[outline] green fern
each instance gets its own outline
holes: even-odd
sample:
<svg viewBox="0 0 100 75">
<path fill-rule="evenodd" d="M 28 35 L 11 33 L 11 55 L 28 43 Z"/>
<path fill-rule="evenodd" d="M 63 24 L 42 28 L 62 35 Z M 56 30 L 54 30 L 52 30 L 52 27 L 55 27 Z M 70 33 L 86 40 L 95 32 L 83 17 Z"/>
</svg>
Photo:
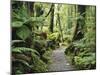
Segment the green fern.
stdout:
<svg viewBox="0 0 100 75">
<path fill-rule="evenodd" d="M 30 36 L 31 32 L 28 27 L 23 25 L 23 26 L 19 28 L 16 32 L 17 36 L 24 40 L 28 38 Z"/>
<path fill-rule="evenodd" d="M 84 55 L 82 56 L 83 55 L 79 56 L 75 56 L 74 58 L 75 64 L 75 66 L 76 64 L 79 69 L 87 69 L 96 68 L 91 66 L 95 66 L 96 62 L 96 60 L 95 53 L 87 53 L 88 56 L 87 57 L 85 53 L 85 57 Z"/>
<path fill-rule="evenodd" d="M 26 72 L 26 70 L 29 71 L 27 70 L 32 70 L 32 67 L 31 66 L 27 61 L 19 59 L 16 59 L 12 61 L 13 68 L 14 72 L 11 73 L 16 74 L 21 74 Z M 16 64 L 18 65 L 15 65 Z"/>
<path fill-rule="evenodd" d="M 12 21 L 12 25 L 11 23 L 12 27 L 16 27 L 17 28 L 22 26 L 23 24 L 23 22 L 19 21 L 14 21 L 13 23 Z"/>
<path fill-rule="evenodd" d="M 22 47 L 14 47 L 16 48 L 12 48 L 12 52 L 15 53 L 19 53 L 28 52 L 32 52 L 37 54 L 38 55 L 40 54 L 35 50 L 30 48 Z"/>
<path fill-rule="evenodd" d="M 36 72 L 46 72 L 47 70 L 47 64 L 44 63 L 40 58 L 40 56 L 39 58 L 36 54 L 35 56 L 32 52 L 32 59 L 34 64 L 33 68 L 35 73 Z"/>
</svg>

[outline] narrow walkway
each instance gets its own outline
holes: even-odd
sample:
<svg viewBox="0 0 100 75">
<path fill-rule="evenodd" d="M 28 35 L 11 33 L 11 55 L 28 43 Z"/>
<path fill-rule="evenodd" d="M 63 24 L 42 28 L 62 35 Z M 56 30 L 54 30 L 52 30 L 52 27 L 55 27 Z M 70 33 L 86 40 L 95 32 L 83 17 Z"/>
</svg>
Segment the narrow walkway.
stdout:
<svg viewBox="0 0 100 75">
<path fill-rule="evenodd" d="M 49 71 L 63 71 L 74 70 L 74 67 L 72 65 L 68 64 L 70 63 L 66 60 L 64 52 L 65 50 L 66 49 L 62 47 L 60 48 L 59 48 L 53 51 L 51 58 L 52 62 L 49 67 Z"/>
</svg>

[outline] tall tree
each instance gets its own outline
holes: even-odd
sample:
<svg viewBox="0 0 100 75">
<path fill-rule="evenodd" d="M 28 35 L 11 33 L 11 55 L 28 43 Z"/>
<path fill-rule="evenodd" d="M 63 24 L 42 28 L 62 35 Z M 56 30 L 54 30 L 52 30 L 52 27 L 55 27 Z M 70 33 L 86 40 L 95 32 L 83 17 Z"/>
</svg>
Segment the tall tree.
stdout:
<svg viewBox="0 0 100 75">
<path fill-rule="evenodd" d="M 85 13 L 86 9 L 85 11 L 86 6 L 82 5 L 78 5 L 78 11 L 79 15 L 77 20 L 77 24 L 76 24 L 74 33 L 72 41 L 73 39 L 73 41 L 76 40 L 80 39 L 84 37 L 83 29 L 85 22 L 84 17 L 85 19 Z"/>
<path fill-rule="evenodd" d="M 23 2 L 23 3 L 26 7 L 27 8 L 27 12 L 30 16 L 34 16 L 34 2 Z"/>
<path fill-rule="evenodd" d="M 50 28 L 49 26 L 50 32 L 54 33 L 53 32 L 54 24 L 54 10 L 55 6 L 56 5 L 52 4 L 51 15 L 50 13 L 51 17 L 50 22 Z"/>
<path fill-rule="evenodd" d="M 64 41 L 63 38 L 63 34 L 62 30 L 60 17 L 59 13 L 60 9 L 60 8 L 59 4 L 57 8 L 58 10 L 57 14 L 57 18 L 58 22 L 57 20 L 59 26 L 60 34 L 60 35 L 62 39 L 62 43 Z"/>
</svg>

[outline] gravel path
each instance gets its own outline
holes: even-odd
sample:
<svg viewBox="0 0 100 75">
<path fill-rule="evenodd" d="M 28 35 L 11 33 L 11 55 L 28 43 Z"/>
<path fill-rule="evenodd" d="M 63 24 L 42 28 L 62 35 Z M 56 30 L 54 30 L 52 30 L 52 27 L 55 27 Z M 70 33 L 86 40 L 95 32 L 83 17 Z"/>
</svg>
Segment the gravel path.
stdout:
<svg viewBox="0 0 100 75">
<path fill-rule="evenodd" d="M 52 63 L 51 63 L 49 67 L 49 71 L 63 71 L 74 70 L 74 67 L 71 65 L 69 63 L 65 57 L 64 50 L 65 52 L 65 48 L 61 47 L 63 48 L 59 48 L 55 50 L 54 50 L 51 56 Z"/>
</svg>

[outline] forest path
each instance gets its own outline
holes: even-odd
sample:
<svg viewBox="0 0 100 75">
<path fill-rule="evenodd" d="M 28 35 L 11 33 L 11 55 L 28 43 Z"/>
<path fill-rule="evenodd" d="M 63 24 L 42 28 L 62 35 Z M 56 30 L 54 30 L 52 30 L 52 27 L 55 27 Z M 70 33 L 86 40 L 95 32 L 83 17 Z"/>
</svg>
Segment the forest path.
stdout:
<svg viewBox="0 0 100 75">
<path fill-rule="evenodd" d="M 65 51 L 65 47 L 61 47 L 53 51 L 52 56 L 51 54 L 51 59 L 52 61 L 49 67 L 49 71 L 63 71 L 74 70 L 75 69 L 69 62 L 68 63 L 69 59 L 66 59 L 64 52 Z"/>
</svg>

